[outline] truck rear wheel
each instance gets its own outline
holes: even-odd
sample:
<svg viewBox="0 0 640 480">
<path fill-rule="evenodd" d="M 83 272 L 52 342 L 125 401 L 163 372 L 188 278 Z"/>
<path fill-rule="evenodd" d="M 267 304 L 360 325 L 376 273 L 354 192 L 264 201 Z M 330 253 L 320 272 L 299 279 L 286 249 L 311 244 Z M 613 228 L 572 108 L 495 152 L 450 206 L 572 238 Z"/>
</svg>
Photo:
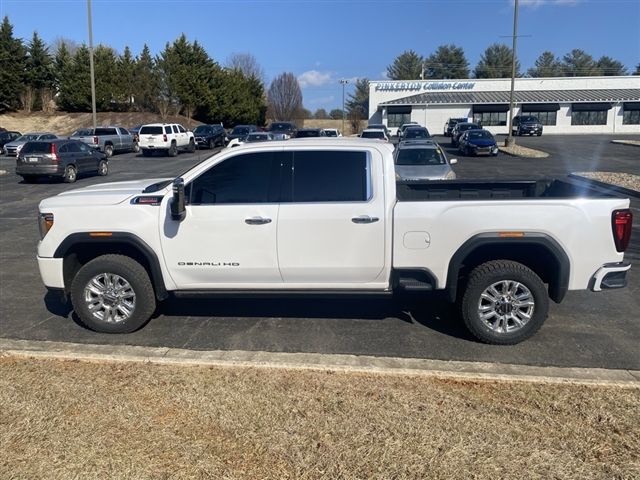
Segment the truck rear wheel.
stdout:
<svg viewBox="0 0 640 480">
<path fill-rule="evenodd" d="M 131 258 L 123 255 L 108 254 L 95 258 L 80 268 L 73 280 L 71 287 L 71 298 L 74 309 L 82 322 L 92 330 L 105 333 L 129 333 L 138 329 L 148 321 L 155 309 L 155 294 L 148 273 L 140 264 Z"/>
<path fill-rule="evenodd" d="M 549 303 L 545 287 L 541 279 L 530 269 L 520 263 L 504 260 L 497 260 L 485 263 L 475 268 L 470 275 L 460 305 L 461 314 L 466 326 L 475 337 L 484 343 L 507 345 L 519 343 L 535 334 L 545 321 L 548 313 Z"/>
<path fill-rule="evenodd" d="M 109 158 L 113 155 L 114 151 L 114 149 L 113 145 L 109 144 L 108 144 L 104 146 L 104 152 L 108 159 Z"/>
</svg>

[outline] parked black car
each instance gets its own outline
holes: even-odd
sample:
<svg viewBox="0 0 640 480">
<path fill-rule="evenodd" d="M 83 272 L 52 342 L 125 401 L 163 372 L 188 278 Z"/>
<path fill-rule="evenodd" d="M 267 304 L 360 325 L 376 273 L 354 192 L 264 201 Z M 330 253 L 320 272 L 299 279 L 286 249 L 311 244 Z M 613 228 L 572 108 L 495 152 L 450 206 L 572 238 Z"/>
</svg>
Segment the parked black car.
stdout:
<svg viewBox="0 0 640 480">
<path fill-rule="evenodd" d="M 218 146 L 224 147 L 226 143 L 226 132 L 222 125 L 201 125 L 197 127 L 193 131 L 195 137 L 195 141 L 198 148 L 205 148 L 212 149 Z"/>
<path fill-rule="evenodd" d="M 512 129 L 513 134 L 519 136 L 524 134 L 541 136 L 543 131 L 543 126 L 537 117 L 531 116 L 516 116 L 513 118 Z"/>
<path fill-rule="evenodd" d="M 323 129 L 319 128 L 304 128 L 297 131 L 297 133 L 296 138 L 300 138 L 321 137 L 325 137 L 326 135 Z"/>
<path fill-rule="evenodd" d="M 25 182 L 30 182 L 39 177 L 57 177 L 68 183 L 74 183 L 80 174 L 97 174 L 103 176 L 108 175 L 108 161 L 105 154 L 89 147 L 84 142 L 66 139 L 55 139 L 57 140 L 35 141 L 27 142 L 18 154 L 16 164 L 16 174 L 22 176 Z"/>
<path fill-rule="evenodd" d="M 0 155 L 4 154 L 4 145 L 13 141 L 21 136 L 21 132 L 11 131 L 5 131 L 7 130 L 0 132 Z"/>
<path fill-rule="evenodd" d="M 460 135 L 464 132 L 468 130 L 477 129 L 483 128 L 478 124 L 467 122 L 458 122 L 453 129 L 451 133 L 451 146 L 457 146 Z"/>
<path fill-rule="evenodd" d="M 258 131 L 258 127 L 255 125 L 236 125 L 233 129 L 227 136 L 228 140 L 230 141 L 236 138 L 240 139 L 244 139 L 250 133 Z"/>
<path fill-rule="evenodd" d="M 432 138 L 427 128 L 420 126 L 411 126 L 406 128 L 405 129 L 401 139 L 403 142 L 407 140 L 425 139 L 426 140 Z"/>
<path fill-rule="evenodd" d="M 297 133 L 297 128 L 294 122 L 272 122 L 267 130 L 267 131 L 272 134 L 277 136 L 284 135 L 288 136 L 290 138 L 295 138 Z"/>
<path fill-rule="evenodd" d="M 457 123 L 467 122 L 469 120 L 466 118 L 449 118 L 445 124 L 444 129 L 444 136 L 451 136 L 451 133 L 453 129 Z"/>
<path fill-rule="evenodd" d="M 479 130 L 471 129 L 464 132 L 458 139 L 458 150 L 466 156 L 475 155 L 488 155 L 497 156 L 499 150 L 494 136 L 488 131 L 483 129 Z"/>
</svg>

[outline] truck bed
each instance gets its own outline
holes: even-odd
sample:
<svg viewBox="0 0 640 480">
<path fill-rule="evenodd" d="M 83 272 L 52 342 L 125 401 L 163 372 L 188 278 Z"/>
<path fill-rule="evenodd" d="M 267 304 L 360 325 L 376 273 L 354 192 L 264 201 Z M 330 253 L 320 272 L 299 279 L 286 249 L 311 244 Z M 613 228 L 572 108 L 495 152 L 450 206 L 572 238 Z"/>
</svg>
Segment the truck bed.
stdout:
<svg viewBox="0 0 640 480">
<path fill-rule="evenodd" d="M 397 201 L 402 202 L 431 201 L 478 200 L 496 199 L 500 200 L 543 198 L 575 198 L 579 197 L 600 198 L 610 198 L 614 195 L 593 188 L 577 180 L 567 179 L 521 180 L 487 181 L 479 180 L 411 181 L 397 181 L 396 189 Z"/>
</svg>

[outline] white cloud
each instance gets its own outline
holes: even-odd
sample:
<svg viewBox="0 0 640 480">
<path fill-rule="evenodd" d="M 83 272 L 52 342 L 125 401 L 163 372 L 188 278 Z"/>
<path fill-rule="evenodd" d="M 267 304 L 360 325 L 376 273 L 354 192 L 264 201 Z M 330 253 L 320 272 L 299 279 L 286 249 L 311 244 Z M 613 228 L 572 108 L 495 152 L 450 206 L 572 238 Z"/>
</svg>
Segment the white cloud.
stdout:
<svg viewBox="0 0 640 480">
<path fill-rule="evenodd" d="M 298 80 L 302 88 L 309 87 L 309 86 L 314 87 L 322 86 L 330 83 L 333 81 L 331 72 L 323 72 L 315 70 L 310 70 L 305 72 L 298 76 Z"/>
<path fill-rule="evenodd" d="M 574 6 L 582 2 L 582 0 L 520 0 L 520 4 L 527 7 L 536 8 L 547 5 L 556 6 Z M 513 3 L 513 0 L 510 0 L 510 3 Z"/>
</svg>

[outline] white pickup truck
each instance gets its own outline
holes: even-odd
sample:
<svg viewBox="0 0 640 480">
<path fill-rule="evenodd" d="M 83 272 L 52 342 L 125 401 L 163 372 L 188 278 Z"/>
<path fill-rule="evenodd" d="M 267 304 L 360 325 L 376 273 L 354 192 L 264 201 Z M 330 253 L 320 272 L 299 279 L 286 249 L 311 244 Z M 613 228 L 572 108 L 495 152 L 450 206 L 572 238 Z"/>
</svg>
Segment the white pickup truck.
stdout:
<svg viewBox="0 0 640 480">
<path fill-rule="evenodd" d="M 70 295 L 74 309 L 83 323 L 95 331 L 121 333 L 137 330 L 149 320 L 158 302 L 168 296 L 241 295 L 387 295 L 401 290 L 431 299 L 427 292 L 440 291 L 458 304 L 465 324 L 480 341 L 499 344 L 514 344 L 534 334 L 548 315 L 548 298 L 560 303 L 568 290 L 601 290 L 624 287 L 630 264 L 622 258 L 630 237 L 632 219 L 628 200 L 590 192 L 567 181 L 521 181 L 507 182 L 445 181 L 395 183 L 392 145 L 368 140 L 323 138 L 249 144 L 215 154 L 177 178 L 106 183 L 68 191 L 42 201 L 39 206 L 41 237 L 37 258 L 44 285 Z"/>
</svg>

